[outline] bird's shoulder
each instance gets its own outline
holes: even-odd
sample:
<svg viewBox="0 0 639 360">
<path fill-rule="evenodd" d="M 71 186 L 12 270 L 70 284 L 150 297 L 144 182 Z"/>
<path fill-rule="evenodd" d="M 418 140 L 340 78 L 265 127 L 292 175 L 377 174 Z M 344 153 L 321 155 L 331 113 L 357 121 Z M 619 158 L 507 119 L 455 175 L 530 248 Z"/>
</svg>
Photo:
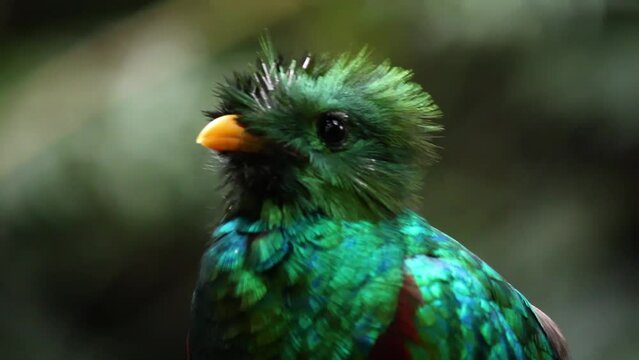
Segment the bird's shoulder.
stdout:
<svg viewBox="0 0 639 360">
<path fill-rule="evenodd" d="M 373 354 L 384 354 L 394 342 L 394 353 L 403 354 L 403 358 L 450 358 L 543 359 L 552 359 L 555 355 L 542 328 L 529 303 L 519 292 L 487 264 L 457 241 L 435 228 L 413 217 L 411 225 L 404 225 L 404 233 L 413 233 L 412 237 L 408 239 L 408 254 L 404 261 L 404 278 L 395 319 L 374 349 Z"/>
</svg>

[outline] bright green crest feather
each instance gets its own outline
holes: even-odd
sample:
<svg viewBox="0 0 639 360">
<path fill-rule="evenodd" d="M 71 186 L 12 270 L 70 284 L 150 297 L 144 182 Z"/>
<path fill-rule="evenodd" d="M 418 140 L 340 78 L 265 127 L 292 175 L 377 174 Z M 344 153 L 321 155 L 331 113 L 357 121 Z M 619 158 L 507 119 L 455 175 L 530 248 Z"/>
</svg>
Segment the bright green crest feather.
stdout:
<svg viewBox="0 0 639 360">
<path fill-rule="evenodd" d="M 411 80 L 412 71 L 393 66 L 387 61 L 374 65 L 369 59 L 370 52 L 365 48 L 354 55 L 344 54 L 335 58 L 307 56 L 286 63 L 276 54 L 269 39 L 264 36 L 261 40 L 262 50 L 257 63 L 245 72 L 241 72 L 216 89 L 221 101 L 217 111 L 207 113 L 212 117 L 236 113 L 248 132 L 258 136 L 269 144 L 260 154 L 229 153 L 222 156 L 231 186 L 230 203 L 243 211 L 242 215 L 263 220 L 270 226 L 279 226 L 301 217 L 318 214 L 347 219 L 366 219 L 387 218 L 409 206 L 416 195 L 423 167 L 435 158 L 435 147 L 430 141 L 432 134 L 442 128 L 433 122 L 441 113 L 429 94 Z M 326 116 L 341 116 L 345 135 L 337 147 L 322 140 L 318 126 Z"/>
</svg>

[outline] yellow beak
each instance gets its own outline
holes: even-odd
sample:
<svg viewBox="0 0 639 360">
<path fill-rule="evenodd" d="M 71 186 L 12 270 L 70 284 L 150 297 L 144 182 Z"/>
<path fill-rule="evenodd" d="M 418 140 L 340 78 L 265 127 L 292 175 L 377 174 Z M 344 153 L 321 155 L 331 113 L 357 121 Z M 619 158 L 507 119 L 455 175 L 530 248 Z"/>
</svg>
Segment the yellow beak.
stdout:
<svg viewBox="0 0 639 360">
<path fill-rule="evenodd" d="M 199 134 L 196 140 L 197 143 L 212 150 L 222 152 L 258 152 L 261 148 L 262 144 L 260 140 L 246 131 L 243 127 L 238 124 L 237 120 L 238 116 L 230 114 L 219 117 L 207 124 Z"/>
</svg>

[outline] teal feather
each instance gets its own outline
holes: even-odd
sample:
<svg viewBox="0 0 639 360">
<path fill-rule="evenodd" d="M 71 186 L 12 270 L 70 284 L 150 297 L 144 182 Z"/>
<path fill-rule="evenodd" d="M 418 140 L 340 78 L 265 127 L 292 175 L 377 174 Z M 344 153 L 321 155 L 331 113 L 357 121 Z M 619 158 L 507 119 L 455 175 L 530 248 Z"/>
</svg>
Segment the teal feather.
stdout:
<svg viewBox="0 0 639 360">
<path fill-rule="evenodd" d="M 239 249 L 249 260 L 255 250 L 261 259 L 277 259 L 265 274 L 261 261 L 243 261 L 240 267 L 229 267 L 223 262 L 203 262 L 202 273 L 216 272 L 218 276 L 200 284 L 195 296 L 194 310 L 198 315 L 202 309 L 223 308 L 220 314 L 208 313 L 208 321 L 220 324 L 228 346 L 246 350 L 249 357 L 255 359 L 268 359 L 274 356 L 285 358 L 333 359 L 364 358 L 370 353 L 377 339 L 382 335 L 394 318 L 403 276 L 408 275 L 414 279 L 423 300 L 414 317 L 418 341 L 407 340 L 405 344 L 413 358 L 470 359 L 480 358 L 511 359 L 552 359 L 557 357 L 545 336 L 542 328 L 525 298 L 482 261 L 456 241 L 433 228 L 414 213 L 406 213 L 390 221 L 378 222 L 328 221 L 321 217 L 309 222 L 303 232 L 298 225 L 292 233 L 282 230 L 289 238 L 291 249 L 286 258 L 280 257 L 281 247 L 267 247 L 260 249 L 241 241 L 245 249 Z M 215 239 L 212 247 L 236 254 L 239 225 L 245 221 L 234 221 L 238 229 Z M 206 289 L 229 289 L 222 298 L 206 296 Z M 318 234 L 316 226 L 324 226 L 324 232 Z M 324 247 L 322 241 L 325 237 L 331 243 Z"/>
</svg>

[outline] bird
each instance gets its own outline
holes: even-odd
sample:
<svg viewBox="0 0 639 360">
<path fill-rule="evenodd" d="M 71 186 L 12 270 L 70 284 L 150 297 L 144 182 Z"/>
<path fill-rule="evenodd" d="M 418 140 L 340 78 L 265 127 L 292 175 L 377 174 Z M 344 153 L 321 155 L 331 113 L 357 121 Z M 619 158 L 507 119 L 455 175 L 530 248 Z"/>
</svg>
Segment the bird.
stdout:
<svg viewBox="0 0 639 360">
<path fill-rule="evenodd" d="M 306 54 L 300 58 L 284 61 L 268 37 L 261 37 L 257 61 L 218 84 L 215 94 L 220 102 L 213 111 L 204 111 L 209 121 L 195 141 L 210 150 L 220 164 L 226 210 L 203 254 L 191 305 L 191 322 L 187 339 L 187 357 L 192 360 L 229 359 L 568 359 L 566 340 L 555 323 L 479 257 L 416 213 L 424 168 L 438 159 L 433 141 L 442 128 L 438 121 L 443 113 L 422 86 L 412 80 L 413 72 L 393 65 L 387 60 L 375 64 L 369 49 L 334 56 Z"/>
</svg>

